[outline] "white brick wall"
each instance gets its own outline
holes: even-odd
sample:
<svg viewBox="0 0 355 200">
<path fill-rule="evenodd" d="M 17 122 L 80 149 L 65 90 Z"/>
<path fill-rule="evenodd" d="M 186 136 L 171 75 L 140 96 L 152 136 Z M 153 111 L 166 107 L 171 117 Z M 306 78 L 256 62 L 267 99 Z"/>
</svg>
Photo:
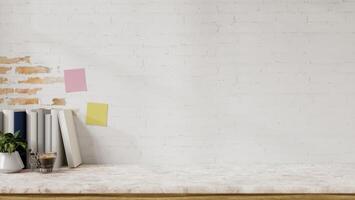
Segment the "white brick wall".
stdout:
<svg viewBox="0 0 355 200">
<path fill-rule="evenodd" d="M 81 145 L 85 163 L 139 163 L 144 164 L 237 163 L 336 163 L 355 162 L 355 35 L 355 1 L 347 0 L 142 0 L 1 0 L 0 5 L 0 55 L 9 56 L 29 55 L 39 63 L 64 69 L 68 68 L 85 67 L 87 71 L 88 93 L 63 94 L 63 87 L 47 90 L 48 94 L 59 93 L 65 95 L 68 106 L 78 108 L 81 121 L 79 125 Z M 108 128 L 85 126 L 83 122 L 87 101 L 107 102 L 109 106 L 109 124 Z"/>
</svg>

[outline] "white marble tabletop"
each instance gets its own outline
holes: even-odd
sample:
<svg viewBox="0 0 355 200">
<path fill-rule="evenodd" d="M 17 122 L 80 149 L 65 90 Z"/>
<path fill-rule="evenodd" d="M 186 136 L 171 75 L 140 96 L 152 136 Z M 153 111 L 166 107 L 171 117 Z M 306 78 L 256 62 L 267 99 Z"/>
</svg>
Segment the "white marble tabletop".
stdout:
<svg viewBox="0 0 355 200">
<path fill-rule="evenodd" d="M 32 172 L 24 171 L 20 173 L 8 174 L 0 174 L 0 193 L 355 193 L 355 164 L 310 165 L 296 164 L 282 165 L 278 165 L 254 164 L 256 165 L 216 166 L 180 166 L 178 167 L 164 166 L 147 167 L 131 165 L 83 165 L 78 168 L 72 169 L 64 168 L 50 174 L 41 174 L 37 172 Z"/>
</svg>

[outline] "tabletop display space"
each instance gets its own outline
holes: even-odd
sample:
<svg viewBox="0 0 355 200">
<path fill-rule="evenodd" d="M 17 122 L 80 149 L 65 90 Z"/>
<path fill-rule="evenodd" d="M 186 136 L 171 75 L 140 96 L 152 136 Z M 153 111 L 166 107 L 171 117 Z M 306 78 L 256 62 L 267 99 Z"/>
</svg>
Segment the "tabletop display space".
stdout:
<svg viewBox="0 0 355 200">
<path fill-rule="evenodd" d="M 300 164 L 279 165 L 273 164 L 254 164 L 256 165 L 192 166 L 153 166 L 121 165 L 82 165 L 77 168 L 62 168 L 52 173 L 46 174 L 24 170 L 20 173 L 8 174 L 0 174 L 0 193 L 44 193 L 48 194 L 53 193 L 182 193 L 186 194 L 191 193 L 302 193 L 355 193 L 355 164 L 312 165 Z"/>
</svg>

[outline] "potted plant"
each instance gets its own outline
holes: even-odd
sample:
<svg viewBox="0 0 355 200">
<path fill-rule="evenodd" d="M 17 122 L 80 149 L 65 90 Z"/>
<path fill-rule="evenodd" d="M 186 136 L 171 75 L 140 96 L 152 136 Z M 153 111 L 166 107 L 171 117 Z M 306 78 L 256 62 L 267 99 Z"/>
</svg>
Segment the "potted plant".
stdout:
<svg viewBox="0 0 355 200">
<path fill-rule="evenodd" d="M 19 154 L 17 150 L 21 149 L 21 148 L 25 150 L 27 145 L 26 141 L 25 141 L 20 138 L 20 133 L 18 130 L 15 134 L 9 133 L 0 133 L 0 172 L 5 173 L 10 173 L 17 172 L 24 168 L 24 165 Z"/>
</svg>

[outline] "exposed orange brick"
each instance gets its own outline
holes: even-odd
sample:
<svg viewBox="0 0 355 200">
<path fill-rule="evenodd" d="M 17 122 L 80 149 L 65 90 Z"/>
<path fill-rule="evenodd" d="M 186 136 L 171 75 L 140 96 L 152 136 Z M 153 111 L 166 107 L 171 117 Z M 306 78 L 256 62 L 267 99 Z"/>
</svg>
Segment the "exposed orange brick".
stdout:
<svg viewBox="0 0 355 200">
<path fill-rule="evenodd" d="M 44 73 L 48 73 L 50 70 L 50 68 L 42 66 L 19 66 L 18 68 L 17 66 L 15 71 L 20 74 L 27 74 Z"/>
<path fill-rule="evenodd" d="M 22 94 L 26 94 L 30 95 L 37 94 L 38 91 L 42 90 L 42 88 L 16 88 L 14 92 L 17 93 Z"/>
<path fill-rule="evenodd" d="M 12 67 L 7 67 L 1 66 L 0 69 L 0 74 L 5 74 L 12 69 L 10 68 Z"/>
<path fill-rule="evenodd" d="M 4 56 L 0 56 L 0 64 L 9 64 L 24 63 L 30 63 L 30 56 L 20 57 L 9 58 Z"/>
<path fill-rule="evenodd" d="M 8 82 L 8 79 L 4 77 L 0 77 L 0 84 L 3 84 Z"/>
<path fill-rule="evenodd" d="M 52 105 L 65 105 L 66 103 L 65 99 L 63 98 L 53 98 L 52 101 Z"/>
<path fill-rule="evenodd" d="M 37 98 L 10 98 L 7 103 L 10 105 L 28 105 L 37 104 L 39 103 L 39 99 Z"/>
<path fill-rule="evenodd" d="M 25 80 L 18 81 L 18 83 L 36 84 L 47 84 L 63 82 L 63 78 L 61 77 L 42 77 L 44 78 L 38 77 L 31 77 Z"/>
<path fill-rule="evenodd" d="M 12 88 L 0 88 L 0 95 L 4 95 L 12 93 L 14 93 L 14 89 Z"/>
</svg>

